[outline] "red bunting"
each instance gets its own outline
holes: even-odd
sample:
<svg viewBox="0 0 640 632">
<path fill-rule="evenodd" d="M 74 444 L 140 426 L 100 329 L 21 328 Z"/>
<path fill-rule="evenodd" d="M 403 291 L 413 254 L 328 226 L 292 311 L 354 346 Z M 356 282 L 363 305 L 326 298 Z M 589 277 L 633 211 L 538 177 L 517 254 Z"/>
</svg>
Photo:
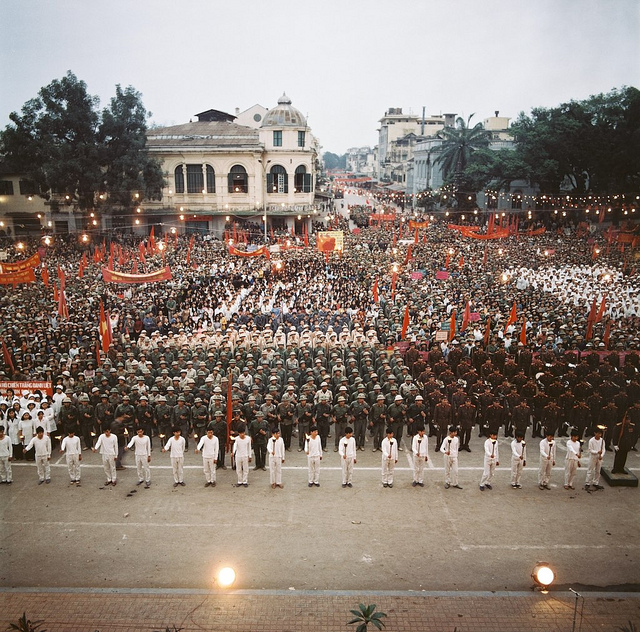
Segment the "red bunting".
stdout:
<svg viewBox="0 0 640 632">
<path fill-rule="evenodd" d="M 467 328 L 469 324 L 470 320 L 470 302 L 468 301 L 467 300 L 466 304 L 461 327 L 461 332 L 464 332 Z"/>
<path fill-rule="evenodd" d="M 403 323 L 401 333 L 401 339 L 405 339 L 409 324 L 409 305 L 407 304 L 405 308 L 405 311 L 403 319 Z"/>
</svg>

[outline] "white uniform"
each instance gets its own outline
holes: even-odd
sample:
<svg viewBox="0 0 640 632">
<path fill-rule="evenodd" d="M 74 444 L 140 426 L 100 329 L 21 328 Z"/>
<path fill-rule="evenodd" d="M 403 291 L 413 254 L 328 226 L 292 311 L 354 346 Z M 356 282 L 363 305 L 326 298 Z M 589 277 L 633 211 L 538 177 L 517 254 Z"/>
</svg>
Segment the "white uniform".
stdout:
<svg viewBox="0 0 640 632">
<path fill-rule="evenodd" d="M 164 447 L 165 451 L 170 452 L 174 481 L 175 484 L 180 484 L 184 482 L 183 479 L 184 452 L 186 443 L 184 437 L 180 436 L 176 440 L 175 435 L 168 440 Z"/>
<path fill-rule="evenodd" d="M 512 458 L 511 459 L 511 486 L 520 486 L 520 481 L 525 460 L 526 460 L 526 445 L 524 440 L 519 442 L 514 438 L 511 443 Z"/>
<path fill-rule="evenodd" d="M 574 441 L 570 438 L 566 443 L 565 472 L 565 488 L 573 488 L 574 486 L 575 478 L 577 470 L 580 464 L 581 446 L 579 441 Z"/>
<path fill-rule="evenodd" d="M 248 485 L 248 476 L 249 460 L 251 456 L 251 440 L 249 436 L 245 436 L 244 438 L 237 436 L 234 442 L 233 448 L 233 452 L 235 459 L 237 478 L 237 484 L 245 486 Z"/>
<path fill-rule="evenodd" d="M 449 437 L 445 437 L 441 445 L 440 450 L 444 455 L 445 479 L 445 485 L 453 485 L 454 487 L 458 485 L 458 463 L 459 441 L 459 437 L 455 436 L 453 438 Z"/>
<path fill-rule="evenodd" d="M 285 447 L 282 437 L 274 438 L 276 437 L 271 437 L 267 443 L 267 452 L 269 460 L 270 484 L 279 486 L 282 485 L 282 464 L 285 459 Z"/>
<path fill-rule="evenodd" d="M 422 437 L 418 434 L 413 436 L 412 442 L 413 464 L 413 481 L 416 483 L 423 484 L 424 480 L 424 470 L 425 464 L 428 459 L 428 437 L 425 433 Z"/>
<path fill-rule="evenodd" d="M 487 485 L 491 485 L 494 475 L 496 466 L 499 461 L 498 446 L 497 440 L 487 439 L 484 445 L 484 467 L 483 474 L 481 478 L 480 486 L 483 487 Z"/>
<path fill-rule="evenodd" d="M 540 461 L 538 482 L 540 486 L 548 487 L 553 464 L 555 463 L 556 451 L 556 445 L 555 441 L 548 442 L 547 438 L 543 438 L 540 443 Z"/>
<path fill-rule="evenodd" d="M 305 452 L 308 457 L 309 484 L 314 484 L 319 485 L 319 470 L 320 461 L 322 458 L 322 448 L 320 435 L 319 435 L 314 438 L 310 436 L 306 441 L 305 446 Z"/>
<path fill-rule="evenodd" d="M 206 435 L 201 437 L 196 449 L 202 452 L 203 464 L 204 471 L 206 482 L 210 484 L 216 482 L 216 463 L 219 452 L 219 439 L 214 434 L 211 439 Z"/>
<path fill-rule="evenodd" d="M 50 481 L 50 468 L 51 442 L 49 437 L 45 435 L 41 439 L 37 436 L 32 438 L 26 447 L 27 452 L 32 448 L 35 448 L 35 456 L 39 481 Z"/>
<path fill-rule="evenodd" d="M 9 459 L 13 457 L 13 446 L 10 437 L 6 434 L 0 441 L 0 482 L 4 483 L 8 483 L 12 482 L 12 475 L 11 462 Z"/>
<path fill-rule="evenodd" d="M 144 434 L 141 438 L 136 434 L 126 446 L 130 449 L 135 446 L 135 458 L 138 480 L 140 482 L 144 481 L 147 485 L 150 484 L 150 471 L 149 458 L 151 454 L 151 445 L 150 438 Z"/>
<path fill-rule="evenodd" d="M 104 433 L 99 436 L 94 448 L 97 451 L 99 451 L 102 457 L 103 467 L 108 483 L 116 482 L 117 478 L 116 467 L 115 462 L 118 452 L 117 437 L 111 433 L 108 437 Z"/>
<path fill-rule="evenodd" d="M 605 451 L 604 438 L 597 439 L 596 437 L 592 437 L 589 441 L 588 445 L 589 459 L 589 463 L 585 485 L 599 486 L 601 469 L 603 458 Z"/>
<path fill-rule="evenodd" d="M 61 445 L 61 451 L 65 452 L 67 464 L 71 482 L 76 483 L 80 482 L 80 462 L 81 446 L 80 437 L 76 436 L 72 437 L 68 436 L 63 438 Z"/>
<path fill-rule="evenodd" d="M 344 436 L 339 440 L 338 453 L 339 453 L 342 470 L 342 484 L 345 485 L 352 483 L 353 470 L 356 459 L 356 442 L 354 437 L 347 438 Z"/>
<path fill-rule="evenodd" d="M 398 458 L 398 448 L 397 439 L 385 437 L 381 443 L 382 459 L 382 481 L 383 485 L 392 485 L 394 469 Z"/>
</svg>

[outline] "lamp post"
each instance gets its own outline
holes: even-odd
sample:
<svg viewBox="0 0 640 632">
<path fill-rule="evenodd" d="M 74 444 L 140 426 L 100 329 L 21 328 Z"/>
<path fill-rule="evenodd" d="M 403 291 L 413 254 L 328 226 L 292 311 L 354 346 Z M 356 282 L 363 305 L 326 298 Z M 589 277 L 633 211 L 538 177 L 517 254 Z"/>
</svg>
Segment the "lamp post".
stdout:
<svg viewBox="0 0 640 632">
<path fill-rule="evenodd" d="M 262 167 L 262 176 L 261 193 L 263 210 L 264 232 L 264 243 L 267 244 L 268 237 L 267 236 L 267 210 L 266 197 L 267 193 L 266 186 L 266 174 L 267 166 L 271 161 L 270 159 L 265 162 L 261 159 L 258 160 Z"/>
</svg>

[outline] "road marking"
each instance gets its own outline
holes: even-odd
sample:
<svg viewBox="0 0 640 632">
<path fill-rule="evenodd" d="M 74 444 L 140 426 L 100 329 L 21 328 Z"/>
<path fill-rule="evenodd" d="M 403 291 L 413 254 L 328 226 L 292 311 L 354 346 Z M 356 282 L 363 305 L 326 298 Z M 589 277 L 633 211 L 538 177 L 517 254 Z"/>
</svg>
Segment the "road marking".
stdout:
<svg viewBox="0 0 640 632">
<path fill-rule="evenodd" d="M 517 550 L 525 549 L 530 550 L 547 550 L 551 549 L 558 550 L 572 550 L 595 549 L 612 549 L 635 550 L 640 549 L 640 545 L 632 544 L 610 545 L 612 544 L 602 545 L 577 544 L 575 545 L 565 544 L 545 545 L 496 544 L 484 544 L 470 545 L 462 544 L 460 548 L 463 550 Z"/>
</svg>

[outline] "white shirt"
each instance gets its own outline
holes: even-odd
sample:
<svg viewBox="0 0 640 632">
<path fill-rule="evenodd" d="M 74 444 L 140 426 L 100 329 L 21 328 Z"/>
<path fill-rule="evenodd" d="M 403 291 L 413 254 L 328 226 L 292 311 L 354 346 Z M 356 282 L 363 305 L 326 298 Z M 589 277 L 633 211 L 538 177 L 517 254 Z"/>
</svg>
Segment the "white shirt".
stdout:
<svg viewBox="0 0 640 632">
<path fill-rule="evenodd" d="M 575 441 L 568 439 L 566 445 L 567 450 L 566 455 L 566 460 L 579 460 L 581 451 L 581 446 L 579 441 Z"/>
<path fill-rule="evenodd" d="M 424 457 L 428 456 L 428 438 L 426 434 L 421 437 L 417 434 L 413 436 L 412 445 L 412 451 L 415 457 Z"/>
<path fill-rule="evenodd" d="M 485 458 L 492 459 L 499 461 L 498 448 L 498 444 L 497 440 L 487 439 L 484 444 Z"/>
<path fill-rule="evenodd" d="M 595 436 L 589 440 L 588 447 L 588 451 L 594 456 L 598 455 L 598 452 L 601 452 L 600 457 L 600 461 L 602 458 L 605 450 L 604 441 L 603 437 L 598 440 Z"/>
<path fill-rule="evenodd" d="M 268 440 L 267 447 L 267 453 L 271 456 L 285 460 L 285 448 L 283 439 L 280 437 L 276 439 L 272 437 Z"/>
<path fill-rule="evenodd" d="M 136 434 L 130 441 L 127 446 L 130 450 L 135 444 L 135 456 L 151 456 L 151 451 L 150 438 L 144 434 L 141 438 Z"/>
<path fill-rule="evenodd" d="M 219 439 L 214 434 L 211 439 L 206 435 L 201 437 L 196 449 L 202 452 L 203 459 L 212 459 L 217 460 L 219 452 Z"/>
<path fill-rule="evenodd" d="M 306 440 L 305 451 L 309 457 L 322 457 L 322 449 L 321 440 L 320 436 L 313 437 L 309 436 L 310 437 Z"/>
<path fill-rule="evenodd" d="M 245 436 L 244 438 L 237 436 L 234 442 L 233 449 L 233 453 L 237 459 L 244 458 L 251 458 L 251 440 L 249 436 Z"/>
<path fill-rule="evenodd" d="M 458 457 L 459 447 L 459 437 L 455 436 L 453 438 L 449 437 L 445 437 L 440 448 L 440 451 L 445 454 L 450 451 L 449 457 L 456 458 Z"/>
<path fill-rule="evenodd" d="M 0 458 L 5 458 L 13 456 L 13 448 L 11 440 L 7 434 L 0 440 Z"/>
<path fill-rule="evenodd" d="M 79 455 L 81 452 L 81 445 L 80 438 L 77 436 L 72 437 L 68 436 L 62 440 L 61 446 L 61 450 L 66 452 L 67 455 Z"/>
<path fill-rule="evenodd" d="M 556 450 L 556 445 L 554 440 L 550 444 L 545 437 L 540 443 L 540 453 L 542 459 L 547 459 L 551 456 L 550 460 L 555 462 Z"/>
<path fill-rule="evenodd" d="M 346 455 L 347 458 L 352 458 L 356 459 L 356 442 L 354 437 L 347 438 L 343 436 L 340 440 L 338 450 L 340 457 L 344 457 Z"/>
<path fill-rule="evenodd" d="M 51 457 L 51 443 L 50 438 L 45 434 L 42 439 L 36 436 L 32 438 L 26 448 L 27 451 L 34 447 L 35 447 L 35 457 Z"/>
<path fill-rule="evenodd" d="M 511 443 L 512 457 L 519 460 L 521 456 L 525 456 L 525 442 L 523 441 L 519 442 L 514 438 Z"/>
<path fill-rule="evenodd" d="M 107 434 L 101 434 L 98 439 L 94 448 L 95 450 L 99 450 L 100 454 L 104 456 L 117 456 L 118 451 L 117 438 L 114 434 L 110 434 L 107 438 Z"/>
<path fill-rule="evenodd" d="M 394 437 L 389 440 L 386 436 L 381 443 L 382 457 L 384 459 L 390 459 L 397 462 L 398 456 L 397 441 Z"/>
<path fill-rule="evenodd" d="M 170 438 L 167 442 L 164 447 L 165 450 L 170 452 L 170 458 L 180 458 L 184 456 L 185 447 L 186 443 L 184 437 L 181 436 L 176 440 L 175 436 Z"/>
</svg>

